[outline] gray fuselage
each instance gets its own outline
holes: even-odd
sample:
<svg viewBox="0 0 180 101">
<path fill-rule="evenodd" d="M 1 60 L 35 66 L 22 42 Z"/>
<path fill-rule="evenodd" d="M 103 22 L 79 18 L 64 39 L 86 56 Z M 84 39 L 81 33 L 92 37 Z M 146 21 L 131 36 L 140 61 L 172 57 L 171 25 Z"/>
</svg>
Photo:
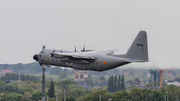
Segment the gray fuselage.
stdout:
<svg viewBox="0 0 180 101">
<path fill-rule="evenodd" d="M 79 59 L 74 60 L 70 60 L 71 62 L 72 63 L 68 62 L 68 58 L 66 61 L 66 62 L 63 60 L 56 58 L 52 57 L 51 54 L 53 50 L 50 49 L 43 49 L 38 55 L 38 60 L 39 62 L 44 64 L 47 65 L 60 66 L 72 68 L 76 69 L 87 70 L 102 71 L 112 69 L 117 67 L 120 66 L 130 63 L 130 62 L 123 61 L 125 60 L 122 58 L 110 55 L 106 55 L 101 53 L 95 52 L 97 51 L 91 52 L 87 52 L 85 53 L 89 54 L 87 53 L 92 54 L 97 57 L 98 57 L 98 58 L 94 60 L 95 59 L 86 59 L 87 62 L 88 60 L 88 63 L 82 63 L 80 62 L 84 60 L 83 58 L 83 60 Z M 58 52 L 67 53 L 74 53 L 74 51 L 66 51 L 54 50 L 54 51 Z"/>
<path fill-rule="evenodd" d="M 77 69 L 88 70 L 103 71 L 115 68 L 132 62 L 148 62 L 148 52 L 147 35 L 146 31 L 139 31 L 139 32 L 128 50 L 126 54 L 119 55 L 115 55 L 113 54 L 116 49 L 109 49 L 98 51 L 86 51 L 85 48 L 81 51 L 77 52 L 75 48 L 75 51 L 69 51 L 50 49 L 45 49 L 45 45 L 42 50 L 39 54 L 34 55 L 33 59 L 37 61 L 41 64 L 39 65 L 47 65 L 60 66 L 72 68 Z"/>
</svg>

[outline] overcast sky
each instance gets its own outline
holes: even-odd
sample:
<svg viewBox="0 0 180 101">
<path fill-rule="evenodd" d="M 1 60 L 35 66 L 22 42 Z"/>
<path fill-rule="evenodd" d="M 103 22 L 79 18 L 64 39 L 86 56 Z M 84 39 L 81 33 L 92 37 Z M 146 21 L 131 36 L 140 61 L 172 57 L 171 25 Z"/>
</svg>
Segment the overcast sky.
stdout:
<svg viewBox="0 0 180 101">
<path fill-rule="evenodd" d="M 60 49 L 63 47 L 64 50 L 74 50 L 76 44 L 78 51 L 82 48 L 85 43 L 87 49 L 97 50 L 109 48 L 116 48 L 121 49 L 116 53 L 126 53 L 132 42 L 140 30 L 144 30 L 148 33 L 149 57 L 150 63 L 143 63 L 139 65 L 151 66 L 155 63 L 157 67 L 171 67 L 173 66 L 180 67 L 180 6 L 180 0 L 0 0 L 0 60 L 0 64 L 9 63 L 9 64 L 22 63 L 29 63 L 34 62 L 33 55 L 39 53 L 43 45 L 46 45 L 46 48 L 54 48 Z M 112 43 L 108 44 L 105 43 Z M 100 44 L 107 44 L 103 45 Z"/>
</svg>

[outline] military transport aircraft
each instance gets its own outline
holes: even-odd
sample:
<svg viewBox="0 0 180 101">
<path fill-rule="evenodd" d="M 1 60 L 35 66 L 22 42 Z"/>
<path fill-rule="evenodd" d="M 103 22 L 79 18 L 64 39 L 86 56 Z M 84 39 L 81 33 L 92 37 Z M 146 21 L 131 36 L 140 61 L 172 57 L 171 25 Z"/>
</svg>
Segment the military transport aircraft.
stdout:
<svg viewBox="0 0 180 101">
<path fill-rule="evenodd" d="M 34 60 L 38 61 L 40 65 L 44 65 L 49 66 L 49 65 L 67 67 L 77 69 L 86 70 L 103 71 L 108 70 L 127 64 L 134 62 L 147 62 L 148 60 L 148 52 L 147 39 L 147 35 L 145 31 L 140 31 L 136 37 L 134 41 L 130 47 L 126 54 L 114 54 L 115 51 L 117 51 L 117 49 L 109 49 L 97 51 L 89 50 L 85 50 L 85 48 L 84 47 L 82 51 L 76 51 L 76 49 L 75 47 L 75 51 L 71 51 L 52 49 L 45 49 L 45 46 L 43 46 L 43 47 L 39 54 L 34 55 L 33 58 Z"/>
</svg>

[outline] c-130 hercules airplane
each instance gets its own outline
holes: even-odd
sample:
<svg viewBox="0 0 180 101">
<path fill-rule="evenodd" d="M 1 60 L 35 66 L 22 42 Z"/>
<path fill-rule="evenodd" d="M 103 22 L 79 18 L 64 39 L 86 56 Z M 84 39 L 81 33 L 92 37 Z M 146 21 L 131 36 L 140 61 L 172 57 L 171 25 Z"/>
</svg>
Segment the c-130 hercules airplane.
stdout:
<svg viewBox="0 0 180 101">
<path fill-rule="evenodd" d="M 44 65 L 48 66 L 51 65 L 56 66 L 60 66 L 72 68 L 76 69 L 85 70 L 103 71 L 113 69 L 120 66 L 134 62 L 147 62 L 148 60 L 148 52 L 147 39 L 147 35 L 145 31 L 140 31 L 134 40 L 132 44 L 126 54 L 114 54 L 115 51 L 117 51 L 117 49 L 110 49 L 98 51 L 89 50 L 85 50 L 85 48 L 84 47 L 82 51 L 74 51 L 70 51 L 51 49 L 45 49 L 45 46 L 43 46 L 43 48 L 40 52 L 40 53 L 33 56 L 33 59 L 39 62 L 40 65 Z"/>
</svg>

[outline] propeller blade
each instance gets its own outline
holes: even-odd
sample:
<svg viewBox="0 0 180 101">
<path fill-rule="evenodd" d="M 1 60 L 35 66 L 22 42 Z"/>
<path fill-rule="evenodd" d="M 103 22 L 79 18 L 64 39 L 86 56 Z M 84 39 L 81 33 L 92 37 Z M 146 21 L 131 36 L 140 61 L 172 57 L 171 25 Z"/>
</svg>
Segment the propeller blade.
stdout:
<svg viewBox="0 0 180 101">
<path fill-rule="evenodd" d="M 45 44 L 43 47 L 42 45 L 42 50 L 45 49 Z"/>
<path fill-rule="evenodd" d="M 85 43 L 82 51 L 84 52 L 85 50 Z"/>
<path fill-rule="evenodd" d="M 62 53 L 63 48 L 62 46 L 61 53 Z"/>
<path fill-rule="evenodd" d="M 53 53 L 55 52 L 55 48 L 54 46 Z"/>
<path fill-rule="evenodd" d="M 53 53 L 55 52 L 55 46 L 52 52 L 51 57 L 53 57 Z"/>
<path fill-rule="evenodd" d="M 39 63 L 41 67 L 42 65 L 44 64 L 40 62 Z"/>
<path fill-rule="evenodd" d="M 75 45 L 75 52 L 77 52 L 76 47 Z"/>
</svg>

